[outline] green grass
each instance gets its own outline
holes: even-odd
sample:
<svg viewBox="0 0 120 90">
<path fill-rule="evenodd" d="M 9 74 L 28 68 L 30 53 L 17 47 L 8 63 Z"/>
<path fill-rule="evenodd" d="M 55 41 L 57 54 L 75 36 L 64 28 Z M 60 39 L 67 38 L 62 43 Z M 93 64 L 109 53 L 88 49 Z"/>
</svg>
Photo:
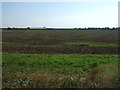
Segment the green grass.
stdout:
<svg viewBox="0 0 120 90">
<path fill-rule="evenodd" d="M 91 47 L 118 47 L 118 44 L 112 43 L 106 43 L 94 42 L 66 42 L 65 45 L 87 45 Z"/>
<path fill-rule="evenodd" d="M 0 45 L 15 45 L 19 43 L 13 42 L 0 42 Z"/>
<path fill-rule="evenodd" d="M 2 62 L 3 78 L 3 88 L 14 88 L 14 87 L 18 88 L 22 87 L 33 88 L 90 88 L 111 87 L 118 87 L 118 76 L 117 71 L 118 55 L 114 54 L 68 54 L 21 54 L 7 53 L 3 53 L 2 58 Z M 93 79 L 94 77 L 94 81 L 90 81 Z"/>
<path fill-rule="evenodd" d="M 101 54 L 92 54 L 94 55 L 90 54 L 16 54 L 4 53 L 2 57 L 3 59 L 3 70 L 6 71 L 22 71 L 20 70 L 24 71 L 27 70 L 36 71 L 40 69 L 44 69 L 51 70 L 55 69 L 62 73 L 70 73 L 70 72 L 79 70 L 88 71 L 92 68 L 101 64 L 104 64 L 113 62 L 117 62 L 118 58 L 118 55 L 109 55 L 105 54 L 107 55 Z"/>
</svg>

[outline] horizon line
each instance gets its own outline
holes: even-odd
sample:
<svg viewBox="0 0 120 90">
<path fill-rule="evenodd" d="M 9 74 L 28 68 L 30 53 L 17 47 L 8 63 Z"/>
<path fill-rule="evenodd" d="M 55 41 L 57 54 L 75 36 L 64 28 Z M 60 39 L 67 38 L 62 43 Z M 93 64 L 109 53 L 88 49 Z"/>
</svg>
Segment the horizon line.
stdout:
<svg viewBox="0 0 120 90">
<path fill-rule="evenodd" d="M 7 26 L 9 27 L 0 27 L 1 28 L 29 28 L 33 29 L 31 28 L 35 29 L 33 28 L 39 29 L 43 29 L 52 28 L 56 28 L 60 29 L 58 28 L 62 29 L 62 28 L 64 29 L 67 28 L 65 29 L 69 28 L 67 29 L 74 28 L 72 29 L 79 28 L 120 28 L 119 26 L 117 27 L 106 27 L 108 26 L 104 27 L 44 27 L 46 26 L 42 27 L 32 27 L 28 26 L 24 27 L 13 27 Z"/>
</svg>

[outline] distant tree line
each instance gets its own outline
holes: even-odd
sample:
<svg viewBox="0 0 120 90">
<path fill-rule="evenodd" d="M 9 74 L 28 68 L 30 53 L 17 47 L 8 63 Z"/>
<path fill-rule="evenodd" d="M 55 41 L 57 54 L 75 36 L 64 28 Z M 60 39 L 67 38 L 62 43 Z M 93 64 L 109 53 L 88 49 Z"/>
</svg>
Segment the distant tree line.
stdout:
<svg viewBox="0 0 120 90">
<path fill-rule="evenodd" d="M 120 27 L 116 27 L 110 28 L 109 27 L 99 28 L 90 27 L 86 28 L 45 28 L 47 27 L 39 28 L 32 28 L 28 27 L 24 28 L 18 28 L 12 27 L 14 28 L 8 27 L 6 28 L 0 28 L 3 30 L 120 30 Z"/>
</svg>

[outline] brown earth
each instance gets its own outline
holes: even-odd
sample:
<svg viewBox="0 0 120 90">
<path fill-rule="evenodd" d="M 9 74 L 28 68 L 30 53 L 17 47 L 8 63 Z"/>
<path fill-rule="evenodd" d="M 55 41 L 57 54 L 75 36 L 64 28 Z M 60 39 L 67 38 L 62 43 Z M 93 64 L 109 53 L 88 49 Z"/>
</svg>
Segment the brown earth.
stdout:
<svg viewBox="0 0 120 90">
<path fill-rule="evenodd" d="M 117 54 L 118 52 L 118 48 L 116 47 L 90 47 L 86 45 L 75 45 L 71 46 L 73 45 L 69 46 L 69 44 L 67 47 L 67 45 L 56 47 L 38 47 L 26 46 L 12 45 L 3 45 L 2 51 L 4 52 L 17 53 L 47 53 L 52 54 L 56 53 L 59 54 L 57 53 L 66 54 L 76 53 L 87 54 Z"/>
<path fill-rule="evenodd" d="M 74 53 L 89 54 L 87 53 L 94 54 L 117 54 L 118 52 L 118 47 L 90 47 L 87 45 L 66 45 L 63 43 L 68 42 L 94 42 L 111 43 L 118 43 L 118 31 L 116 30 L 80 30 L 61 30 L 63 31 L 57 30 L 35 30 L 37 31 L 33 30 L 28 31 L 26 30 L 3 30 L 2 33 L 2 42 L 6 42 L 9 44 L 3 44 L 2 49 L 3 52 L 18 53 L 48 53 L 52 54 L 57 53 L 67 54 Z"/>
</svg>

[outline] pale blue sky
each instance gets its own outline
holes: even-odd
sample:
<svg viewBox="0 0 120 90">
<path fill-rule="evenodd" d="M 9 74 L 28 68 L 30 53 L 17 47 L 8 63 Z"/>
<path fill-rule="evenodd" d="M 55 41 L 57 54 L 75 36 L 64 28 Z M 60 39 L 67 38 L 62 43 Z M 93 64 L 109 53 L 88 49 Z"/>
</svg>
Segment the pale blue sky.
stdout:
<svg viewBox="0 0 120 90">
<path fill-rule="evenodd" d="M 117 27 L 118 25 L 118 3 L 108 2 L 3 2 L 2 5 L 2 27 L 28 27 L 26 26 L 35 27 L 44 27 L 42 26 L 49 27 L 88 27 Z"/>
</svg>

